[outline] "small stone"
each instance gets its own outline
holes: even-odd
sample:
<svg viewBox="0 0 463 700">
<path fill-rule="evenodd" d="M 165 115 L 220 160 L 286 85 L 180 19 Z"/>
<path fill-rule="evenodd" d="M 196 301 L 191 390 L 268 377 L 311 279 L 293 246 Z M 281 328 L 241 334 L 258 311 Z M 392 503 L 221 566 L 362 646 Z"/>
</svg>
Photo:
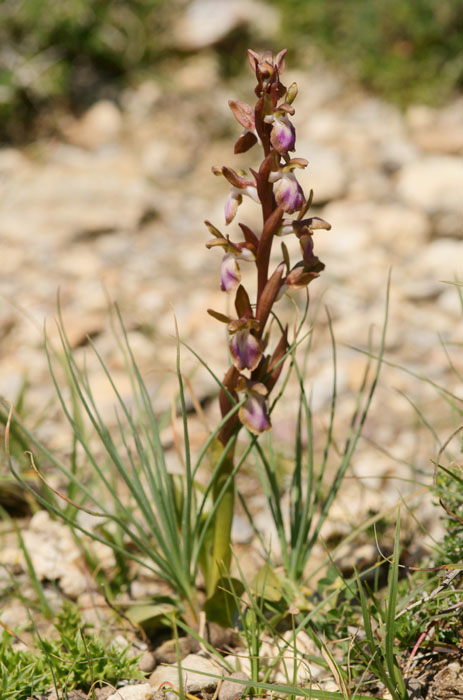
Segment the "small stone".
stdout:
<svg viewBox="0 0 463 700">
<path fill-rule="evenodd" d="M 214 690 L 217 686 L 219 678 L 222 670 L 210 661 L 196 654 L 190 654 L 183 659 L 181 664 L 183 681 L 185 691 L 191 693 L 198 693 L 203 691 Z M 176 665 L 170 666 L 159 666 L 150 677 L 150 684 L 157 690 L 164 684 L 177 688 L 179 684 L 179 671 Z M 213 674 L 219 677 L 215 678 L 204 674 Z"/>
<path fill-rule="evenodd" d="M 458 319 L 461 319 L 463 312 L 463 307 L 456 287 L 452 285 L 445 285 L 446 288 L 438 299 L 438 307 L 447 314 Z"/>
<path fill-rule="evenodd" d="M 238 515 L 234 515 L 232 523 L 232 533 L 231 531 L 232 541 L 236 544 L 247 544 L 252 540 L 254 532 L 250 525 L 248 520 Z"/>
<path fill-rule="evenodd" d="M 444 237 L 451 237 L 459 239 L 463 238 L 463 214 L 456 212 L 442 212 L 432 218 L 433 232 L 435 236 Z"/>
<path fill-rule="evenodd" d="M 419 279 L 406 281 L 403 287 L 404 296 L 411 301 L 432 301 L 438 298 L 444 291 L 443 285 L 436 280 L 426 278 L 424 279 Z"/>
<path fill-rule="evenodd" d="M 342 198 L 346 192 L 348 180 L 345 164 L 338 151 L 334 149 L 317 146 L 312 143 L 301 143 L 297 142 L 298 152 L 310 154 L 309 163 L 308 167 L 304 170 L 297 173 L 297 178 L 303 189 L 307 192 L 312 188 L 314 189 L 314 204 L 321 205 L 334 200 Z"/>
<path fill-rule="evenodd" d="M 264 3 L 256 0 L 193 0 L 183 14 L 177 28 L 176 39 L 180 48 L 184 50 L 198 50 L 213 46 L 222 40 L 233 31 L 244 26 L 252 26 L 253 32 L 268 37 L 276 33 L 279 27 L 279 14 L 276 10 Z"/>
<path fill-rule="evenodd" d="M 235 683 L 231 680 L 225 680 L 222 684 L 219 691 L 218 696 L 219 700 L 236 700 L 241 697 L 244 691 L 246 686 L 239 683 Z M 242 680 L 249 680 L 248 676 L 244 673 L 240 671 L 237 671 L 230 676 L 230 678 L 234 678 Z"/>
<path fill-rule="evenodd" d="M 458 241 L 448 238 L 442 238 L 431 241 L 426 247 L 419 250 L 413 262 L 413 268 L 415 272 L 419 269 L 421 278 L 426 274 L 430 275 L 436 280 L 443 280 L 452 281 L 456 275 L 460 275 L 463 268 L 463 245 Z"/>
<path fill-rule="evenodd" d="M 83 148 L 94 149 L 100 148 L 114 141 L 119 137 L 122 126 L 122 116 L 120 111 L 114 103 L 108 100 L 101 100 L 88 109 L 80 119 L 65 129 L 65 134 L 68 140 L 72 143 Z"/>
<path fill-rule="evenodd" d="M 152 652 L 146 650 L 141 656 L 138 662 L 138 667 L 140 671 L 147 674 L 153 672 L 156 667 L 156 660 Z"/>
<path fill-rule="evenodd" d="M 122 104 L 124 111 L 132 121 L 139 122 L 147 118 L 152 112 L 156 104 L 160 99 L 162 95 L 161 88 L 155 80 L 150 79 L 144 81 L 136 87 L 129 88 L 122 94 Z"/>
<path fill-rule="evenodd" d="M 211 52 L 209 53 L 202 53 L 192 57 L 188 62 L 180 66 L 175 75 L 176 86 L 187 93 L 193 93 L 201 91 L 205 84 L 209 86 L 211 90 L 217 85 L 220 78 L 220 68 L 217 55 Z"/>
<path fill-rule="evenodd" d="M 430 697 L 434 700 L 450 700 L 450 698 L 459 698 L 463 696 L 463 669 L 459 662 L 452 662 L 435 675 L 431 683 L 430 689 L 431 693 Z"/>
<path fill-rule="evenodd" d="M 398 139 L 387 140 L 380 145 L 380 164 L 384 171 L 390 174 L 394 173 L 401 168 L 417 159 L 418 155 L 418 149 L 410 141 L 405 138 L 396 138 Z"/>
<path fill-rule="evenodd" d="M 440 110 L 420 105 L 409 108 L 406 116 L 413 140 L 423 151 L 460 155 L 463 151 L 463 98 L 459 98 Z"/>
<path fill-rule="evenodd" d="M 5 147 L 0 149 L 0 177 L 7 176 L 19 171 L 28 166 L 28 160 L 20 151 L 11 147 Z"/>
<path fill-rule="evenodd" d="M 417 249 L 422 247 L 431 236 L 431 225 L 429 217 L 420 210 L 408 207 L 398 203 L 391 203 L 376 206 L 372 215 L 371 223 L 374 240 L 380 239 L 381 243 L 389 250 L 401 256 L 415 254 Z"/>
<path fill-rule="evenodd" d="M 144 683 L 135 685 L 125 686 L 118 689 L 107 698 L 107 700 L 153 700 L 155 693 L 155 691 L 149 683 Z"/>
<path fill-rule="evenodd" d="M 71 690 L 66 692 L 66 696 L 67 700 L 87 700 L 88 694 L 78 690 Z M 61 693 L 57 694 L 54 688 L 45 696 L 47 700 L 60 700 L 62 696 Z"/>
<path fill-rule="evenodd" d="M 436 214 L 442 211 L 458 212 L 463 214 L 463 199 L 461 195 L 463 188 L 463 161 L 461 157 L 453 156 L 432 155 L 424 157 L 405 166 L 400 173 L 397 185 L 397 193 L 400 199 L 406 203 L 418 207 L 431 214 Z"/>
</svg>

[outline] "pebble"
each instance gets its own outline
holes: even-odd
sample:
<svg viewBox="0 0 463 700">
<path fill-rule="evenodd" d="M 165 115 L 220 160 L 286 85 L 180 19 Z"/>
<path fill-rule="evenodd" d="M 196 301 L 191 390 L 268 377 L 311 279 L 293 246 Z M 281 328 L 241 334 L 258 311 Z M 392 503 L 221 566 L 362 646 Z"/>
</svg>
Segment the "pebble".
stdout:
<svg viewBox="0 0 463 700">
<path fill-rule="evenodd" d="M 153 672 L 156 667 L 157 663 L 153 653 L 149 652 L 150 651 L 145 651 L 141 656 L 138 662 L 138 667 L 140 671 L 147 674 Z"/>
<path fill-rule="evenodd" d="M 182 676 L 185 691 L 189 693 L 199 693 L 214 690 L 218 684 L 218 678 L 214 678 L 203 674 L 213 674 L 219 677 L 222 673 L 220 668 L 207 659 L 196 654 L 189 654 L 182 661 Z M 150 677 L 150 685 L 158 691 L 163 685 L 167 687 L 178 688 L 179 682 L 179 671 L 177 665 L 169 666 L 162 666 L 157 667 Z M 168 700 L 178 696 L 173 692 L 167 692 Z"/>
<path fill-rule="evenodd" d="M 63 522 L 51 520 L 48 512 L 42 510 L 35 513 L 30 520 L 29 527 L 23 531 L 24 543 L 32 562 L 37 578 L 41 581 L 45 580 L 58 581 L 61 589 L 68 596 L 75 599 L 92 585 L 86 571 L 83 556 L 75 541 L 69 528 Z M 97 542 L 86 542 L 86 547 L 91 546 L 103 569 L 110 570 L 115 565 L 112 550 Z M 18 564 L 26 571 L 26 566 L 23 555 L 19 549 L 13 548 L 5 548 L 0 555 L 1 564 L 8 565 Z"/>
<path fill-rule="evenodd" d="M 64 130 L 64 134 L 69 142 L 78 146 L 92 150 L 96 150 L 116 141 L 120 135 L 122 129 L 123 123 L 121 112 L 115 103 L 108 100 L 102 100 L 97 102 L 88 109 L 81 118 L 68 126 Z"/>
<path fill-rule="evenodd" d="M 218 700 L 238 700 L 243 694 L 245 687 L 243 684 L 234 682 L 227 679 L 221 684 L 218 695 Z M 249 677 L 243 672 L 238 671 L 230 675 L 230 679 L 249 680 Z"/>
<path fill-rule="evenodd" d="M 107 700 L 152 700 L 155 696 L 155 691 L 149 683 L 141 683 L 143 684 L 131 685 L 122 687 L 108 697 Z"/>
<path fill-rule="evenodd" d="M 218 287 L 219 254 L 203 249 L 208 236 L 201 221 L 209 217 L 233 238 L 238 228 L 223 226 L 223 207 L 228 185 L 210 174 L 211 162 L 240 167 L 241 159 L 232 155 L 232 140 L 240 131 L 226 105 L 227 98 L 252 100 L 252 83 L 238 78 L 232 88 L 224 84 L 211 47 L 239 26 L 251 26 L 260 12 L 263 32 L 271 32 L 279 14 L 264 3 L 196 0 L 188 5 L 180 48 L 199 52 L 182 64 L 167 94 L 154 77 L 121 96 L 120 103 L 98 102 L 78 120 L 67 121 L 66 143 L 50 140 L 26 149 L 0 148 L 0 236 L 2 240 L 1 390 L 6 399 L 15 401 L 24 376 L 31 382 L 25 396 L 28 417 L 42 416 L 38 430 L 52 448 L 68 454 L 70 437 L 56 406 L 42 347 L 44 320 L 50 327 L 56 314 L 56 289 L 60 287 L 63 312 L 79 361 L 85 356 L 94 392 L 110 429 L 115 426 L 114 397 L 97 362 L 84 346 L 86 333 L 92 334 L 125 399 L 130 401 L 131 387 L 107 322 L 108 297 L 119 301 L 134 350 L 156 404 L 167 406 L 177 389 L 175 375 L 174 308 L 182 336 L 220 376 L 227 362 L 222 328 L 204 312 L 207 306 L 226 312 L 228 300 Z M 333 230 L 315 232 L 315 249 L 327 266 L 321 278 L 310 287 L 312 305 L 328 303 L 338 344 L 339 373 L 336 444 L 342 445 L 363 370 L 364 355 L 343 349 L 343 343 L 366 349 L 370 327 L 377 350 L 389 267 L 393 265 L 387 359 L 446 385 L 449 381 L 447 360 L 434 331 L 455 343 L 462 314 L 457 289 L 440 281 L 450 281 L 463 270 L 461 236 L 463 164 L 458 151 L 461 102 L 436 111 L 419 106 L 403 115 L 395 108 L 346 85 L 343 78 L 319 63 L 312 69 L 308 63 L 286 74 L 299 82 L 295 121 L 298 127 L 296 154 L 310 161 L 300 180 L 315 191 L 314 213 L 330 221 Z M 395 388 L 424 401 L 442 435 L 450 434 L 450 420 L 433 389 L 403 372 L 384 366 L 364 435 L 407 458 L 413 449 L 410 428 L 417 416 Z M 397 501 L 398 494 L 390 476 L 403 474 L 403 468 L 362 442 L 352 467 L 382 493 L 348 479 L 324 529 L 324 537 L 342 537 L 371 510 L 379 510 Z M 67 595 L 82 600 L 88 587 L 80 554 L 61 524 L 38 512 L 23 532 L 41 581 L 52 578 Z M 330 411 L 331 373 L 326 315 L 321 311 L 315 324 L 306 388 L 313 386 L 314 435 L 323 444 Z M 275 435 L 292 451 L 297 397 L 291 387 L 275 413 Z M 277 562 L 281 556 L 276 528 L 258 493 L 251 504 L 255 522 Z M 216 384 L 185 350 L 182 354 L 183 368 L 199 396 L 214 396 Z M 429 473 L 436 445 L 424 434 L 413 460 Z M 0 554 L 1 562 L 25 569 L 19 548 L 8 545 Z M 258 208 L 250 201 L 242 205 L 238 219 L 260 226 Z M 251 536 L 250 528 L 236 517 L 233 538 L 242 548 Z M 11 626 L 24 622 L 17 608 L 2 610 L 2 621 Z M 141 692 L 139 697 L 152 697 L 154 683 L 122 688 L 119 693 Z M 158 583 L 134 583 L 134 595 L 157 594 Z M 97 550 L 109 577 L 114 561 L 110 551 Z M 182 469 L 177 456 L 169 449 L 166 458 L 171 470 Z M 194 450 L 205 429 L 193 425 L 191 439 Z M 218 410 L 213 400 L 205 416 L 213 426 Z M 176 667 L 168 667 L 172 684 L 178 684 Z M 245 279 L 250 279 L 250 268 L 242 267 Z M 294 307 L 280 302 L 285 314 Z M 424 512 L 433 531 L 429 510 Z"/>
<path fill-rule="evenodd" d="M 254 41 L 259 37 L 265 36 L 267 41 L 279 28 L 279 14 L 276 9 L 258 0 L 193 0 L 187 7 L 178 24 L 176 31 L 176 44 L 183 50 L 198 50 L 213 46 L 224 39 L 235 30 L 251 26 L 255 35 Z"/>
<path fill-rule="evenodd" d="M 327 204 L 326 203 L 343 197 L 347 189 L 348 177 L 344 163 L 340 155 L 336 150 L 298 141 L 296 146 L 300 152 L 308 154 L 309 164 L 307 168 L 298 174 L 298 180 L 305 191 L 309 191 L 312 187 L 314 190 L 314 204 L 319 205 Z"/>
<path fill-rule="evenodd" d="M 463 216 L 463 199 L 461 195 L 463 188 L 463 161 L 461 157 L 446 155 L 429 155 L 421 158 L 403 167 L 399 175 L 397 186 L 397 196 L 406 203 L 423 210 L 430 214 L 436 214 L 442 212 L 456 212 Z"/>
<path fill-rule="evenodd" d="M 460 276 L 463 269 L 463 246 L 460 242 L 450 238 L 443 238 L 431 241 L 427 246 L 421 248 L 417 253 L 413 262 L 413 267 L 417 270 L 421 271 L 423 277 L 426 273 L 430 275 L 436 280 L 444 280 L 451 281 Z"/>
<path fill-rule="evenodd" d="M 247 544 L 253 539 L 254 532 L 247 518 L 235 514 L 233 518 L 232 527 L 232 541 L 237 544 Z"/>
</svg>

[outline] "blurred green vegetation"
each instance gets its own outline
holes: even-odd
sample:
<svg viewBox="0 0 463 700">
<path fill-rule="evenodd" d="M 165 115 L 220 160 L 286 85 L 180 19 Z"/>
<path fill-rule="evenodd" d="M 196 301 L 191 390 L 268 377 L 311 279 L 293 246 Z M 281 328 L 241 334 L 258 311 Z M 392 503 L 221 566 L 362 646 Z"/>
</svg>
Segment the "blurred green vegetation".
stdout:
<svg viewBox="0 0 463 700">
<path fill-rule="evenodd" d="M 115 97 L 119 89 L 145 71 L 162 70 L 162 60 L 178 52 L 172 37 L 172 26 L 188 4 L 186 0 L 0 0 L 0 138 L 24 139 L 34 134 L 32 128 L 51 105 L 80 110 L 99 97 Z M 265 0 L 278 8 L 282 15 L 282 38 L 272 48 L 287 45 L 296 57 L 312 47 L 381 95 L 402 104 L 417 100 L 439 105 L 463 85 L 463 0 Z M 246 31 L 237 31 L 216 47 L 225 75 L 246 64 L 236 53 L 242 53 L 243 37 L 252 41 L 252 26 Z"/>
<path fill-rule="evenodd" d="M 349 71 L 351 75 L 384 97 L 403 105 L 413 102 L 442 103 L 463 87 L 463 0 L 272 0 L 283 12 L 283 32 L 285 41 L 298 51 L 314 45 L 331 61 Z"/>
<path fill-rule="evenodd" d="M 83 107 L 102 95 L 111 97 L 120 85 L 146 66 L 155 64 L 166 51 L 169 36 L 168 29 L 171 18 L 180 4 L 180 0 L 0 0 L 0 137 L 25 138 L 45 107 L 59 103 L 75 108 Z"/>
</svg>

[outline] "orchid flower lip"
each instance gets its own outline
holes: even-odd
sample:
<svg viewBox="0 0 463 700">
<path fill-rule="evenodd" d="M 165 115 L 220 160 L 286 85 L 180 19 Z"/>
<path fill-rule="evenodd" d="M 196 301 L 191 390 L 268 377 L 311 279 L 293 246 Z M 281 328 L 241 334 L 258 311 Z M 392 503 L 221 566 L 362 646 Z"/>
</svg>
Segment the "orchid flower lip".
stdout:
<svg viewBox="0 0 463 700">
<path fill-rule="evenodd" d="M 239 411 L 239 418 L 243 425 L 251 432 L 258 435 L 271 429 L 271 423 L 268 413 L 268 409 L 266 397 L 254 389 L 250 388 L 247 392 L 247 399 Z"/>
<path fill-rule="evenodd" d="M 286 115 L 282 116 L 275 116 L 273 125 L 270 137 L 270 141 L 274 149 L 281 155 L 285 155 L 290 151 L 294 150 L 295 146 L 296 134 L 294 126 L 291 123 Z"/>
<path fill-rule="evenodd" d="M 302 189 L 296 179 L 292 172 L 284 174 L 282 178 L 278 181 L 274 190 L 275 198 L 278 205 L 282 207 L 285 212 L 291 214 L 299 210 L 304 206 L 305 200 Z"/>
<path fill-rule="evenodd" d="M 263 353 L 263 349 L 261 341 L 253 334 L 249 328 L 244 327 L 232 334 L 230 341 L 229 347 L 235 367 L 240 371 L 247 369 L 252 371 L 256 368 L 260 361 Z"/>
<path fill-rule="evenodd" d="M 227 253 L 222 260 L 221 271 L 221 290 L 227 292 L 232 292 L 237 288 L 241 280 L 241 273 L 235 256 L 231 253 Z"/>
</svg>

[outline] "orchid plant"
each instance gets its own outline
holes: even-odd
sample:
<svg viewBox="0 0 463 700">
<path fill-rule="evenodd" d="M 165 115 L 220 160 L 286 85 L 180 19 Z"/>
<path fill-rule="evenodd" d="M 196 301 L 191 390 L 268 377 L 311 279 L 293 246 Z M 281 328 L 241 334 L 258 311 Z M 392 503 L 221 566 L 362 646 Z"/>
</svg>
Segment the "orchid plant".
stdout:
<svg viewBox="0 0 463 700">
<path fill-rule="evenodd" d="M 233 474 L 234 470 L 234 448 L 238 433 L 243 425 L 255 436 L 271 429 L 269 397 L 282 371 L 285 360 L 289 352 L 288 327 L 278 326 L 279 337 L 275 338 L 270 326 L 275 304 L 289 290 L 306 288 L 324 270 L 324 265 L 314 253 L 313 234 L 316 229 L 331 229 L 330 224 L 318 217 L 307 218 L 312 196 L 306 198 L 295 173 L 309 164 L 306 159 L 292 156 L 296 142 L 296 131 L 291 119 L 295 112 L 293 104 L 298 92 L 296 82 L 286 88 L 279 79 L 285 68 L 286 48 L 274 56 L 269 50 L 261 55 L 252 50 L 248 50 L 249 62 L 257 80 L 255 91 L 257 99 L 254 107 L 242 101 L 229 100 L 230 109 L 243 130 L 234 147 L 235 154 L 242 154 L 257 145 L 262 149 L 263 157 L 257 170 L 237 171 L 227 166 L 213 166 L 213 173 L 226 179 L 231 187 L 225 206 L 225 225 L 230 225 L 234 221 L 244 196 L 249 197 L 260 206 L 262 213 L 262 229 L 258 233 L 240 221 L 241 240 L 232 240 L 209 221 L 205 222 L 213 238 L 206 244 L 208 248 L 221 247 L 224 253 L 221 266 L 221 289 L 234 298 L 235 318 L 209 308 L 209 313 L 220 322 L 227 324 L 230 352 L 232 363 L 224 377 L 219 398 L 222 420 L 227 416 L 217 436 L 222 455 L 221 471 L 213 494 L 222 500 L 215 519 L 211 565 L 207 585 L 209 596 L 213 593 L 220 577 L 228 573 L 230 565 L 230 537 L 234 498 Z M 281 242 L 281 260 L 274 270 L 270 268 L 272 247 L 275 237 L 295 235 L 300 245 L 301 259 L 292 265 L 287 247 Z M 257 278 L 257 293 L 255 301 L 251 300 L 242 278 L 241 265 L 253 262 Z M 231 411 L 239 403 L 239 411 Z"/>
<path fill-rule="evenodd" d="M 249 61 L 257 79 L 255 107 L 240 101 L 230 101 L 230 108 L 243 130 L 235 145 L 235 153 L 242 154 L 257 145 L 264 151 L 259 168 L 246 173 L 224 166 L 212 168 L 215 174 L 225 177 L 231 187 L 225 206 L 225 225 L 232 225 L 244 196 L 252 198 L 262 210 L 262 227 L 259 233 L 240 221 L 241 238 L 227 236 L 207 220 L 206 224 L 212 236 L 206 247 L 222 249 L 221 288 L 232 297 L 236 314 L 232 317 L 214 309 L 208 312 L 228 327 L 231 364 L 220 384 L 219 400 L 222 417 L 193 463 L 191 455 L 179 343 L 177 357 L 177 371 L 184 437 L 184 476 L 170 474 L 161 439 L 160 422 L 130 346 L 121 316 L 116 308 L 112 326 L 134 392 L 130 405 L 125 402 L 96 346 L 88 340 L 114 393 L 116 403 L 117 429 L 108 427 L 98 407 L 85 364 L 81 367 L 73 352 L 60 315 L 58 323 L 62 352 L 58 353 L 44 340 L 54 387 L 73 435 L 71 465 L 53 455 L 0 400 L 0 421 L 5 410 L 6 435 L 16 430 L 41 458 L 54 466 L 70 486 L 66 495 L 49 487 L 46 497 L 32 491 L 35 499 L 76 530 L 112 548 L 121 562 L 129 558 L 162 579 L 171 587 L 177 604 L 192 625 L 197 625 L 202 607 L 208 619 L 227 625 L 233 620 L 234 598 L 227 594 L 231 559 L 230 537 L 234 507 L 234 480 L 237 472 L 256 445 L 259 436 L 272 428 L 269 397 L 279 378 L 287 357 L 294 353 L 299 331 L 290 339 L 287 325 L 272 322 L 278 300 L 289 290 L 306 288 L 325 267 L 314 253 L 313 234 L 316 229 L 330 229 L 330 225 L 318 217 L 306 218 L 310 203 L 297 180 L 296 171 L 307 166 L 306 160 L 292 156 L 297 138 L 291 119 L 298 87 L 293 83 L 288 89 L 280 82 L 286 50 L 274 57 L 269 51 L 261 56 L 250 50 Z M 271 257 L 274 238 L 295 235 L 300 245 L 301 257 L 292 265 L 286 244 L 281 243 L 281 259 L 272 270 Z M 241 276 L 241 266 L 254 264 L 256 275 L 256 297 L 253 301 Z M 203 459 L 209 452 L 213 467 L 206 487 L 198 483 L 197 474 Z M 152 604 L 130 613 L 137 624 L 154 616 Z M 80 510 L 100 519 L 103 525 L 96 530 L 79 521 Z M 236 448 L 238 434 L 243 426 L 250 432 L 250 439 L 240 454 Z M 197 575 L 200 568 L 206 585 L 206 602 L 197 593 Z M 64 368 L 70 392 L 63 392 L 55 364 Z M 11 471 L 24 488 L 31 490 L 10 459 Z M 119 496 L 118 484 L 122 482 L 128 495 L 122 500 Z M 94 439 L 102 449 L 106 459 L 92 449 Z M 98 489 L 88 486 L 88 468 Z M 234 581 L 233 590 L 238 596 L 241 582 Z M 32 467 L 43 478 L 31 454 Z M 165 615 L 164 609 L 155 614 Z"/>
</svg>

